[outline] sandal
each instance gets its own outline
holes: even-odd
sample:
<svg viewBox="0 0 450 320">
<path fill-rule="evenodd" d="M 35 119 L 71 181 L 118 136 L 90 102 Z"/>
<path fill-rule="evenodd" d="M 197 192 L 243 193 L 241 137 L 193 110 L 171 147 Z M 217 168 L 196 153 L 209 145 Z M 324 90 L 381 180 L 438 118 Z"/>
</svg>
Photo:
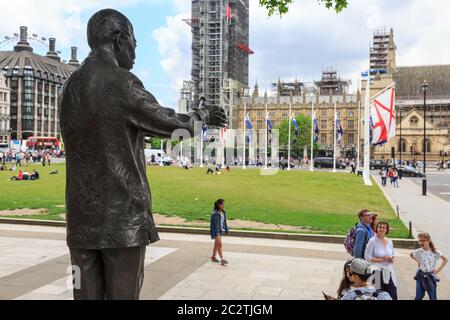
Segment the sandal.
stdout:
<svg viewBox="0 0 450 320">
<path fill-rule="evenodd" d="M 228 261 L 224 259 L 221 260 L 221 265 L 223 265 L 223 266 L 228 264 Z"/>
</svg>

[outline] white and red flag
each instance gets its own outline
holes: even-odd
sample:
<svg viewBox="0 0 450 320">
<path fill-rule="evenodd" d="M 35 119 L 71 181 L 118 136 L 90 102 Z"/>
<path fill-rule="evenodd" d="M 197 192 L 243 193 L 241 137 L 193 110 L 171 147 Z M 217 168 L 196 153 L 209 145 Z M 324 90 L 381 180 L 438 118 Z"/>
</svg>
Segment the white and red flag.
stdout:
<svg viewBox="0 0 450 320">
<path fill-rule="evenodd" d="M 230 4 L 228 3 L 227 2 L 226 11 L 226 16 L 228 20 L 229 23 L 232 19 L 232 9 Z"/>
<path fill-rule="evenodd" d="M 392 84 L 373 97 L 370 102 L 370 115 L 372 124 L 371 145 L 377 145 L 387 143 L 389 139 L 395 137 L 396 133 L 395 99 L 395 83 Z"/>
</svg>

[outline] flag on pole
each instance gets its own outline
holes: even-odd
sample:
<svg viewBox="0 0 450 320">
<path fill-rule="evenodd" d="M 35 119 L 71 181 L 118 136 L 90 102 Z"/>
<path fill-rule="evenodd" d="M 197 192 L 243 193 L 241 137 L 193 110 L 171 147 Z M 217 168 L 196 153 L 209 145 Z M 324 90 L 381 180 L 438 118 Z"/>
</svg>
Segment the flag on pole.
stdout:
<svg viewBox="0 0 450 320">
<path fill-rule="evenodd" d="M 232 11 L 231 6 L 228 2 L 226 10 L 226 16 L 229 23 L 232 19 Z"/>
<path fill-rule="evenodd" d="M 388 142 L 388 140 L 394 138 L 396 134 L 396 126 L 395 103 L 395 83 L 393 83 L 371 99 L 370 106 L 370 116 L 372 120 L 372 140 L 371 144 L 376 145 L 380 145 Z"/>
<path fill-rule="evenodd" d="M 343 129 L 340 122 L 340 119 L 337 119 L 336 121 L 336 125 L 338 138 L 337 143 L 340 144 L 343 136 Z"/>
<path fill-rule="evenodd" d="M 297 141 L 299 134 L 299 126 L 297 121 L 294 115 L 292 115 L 291 121 L 295 128 L 295 138 L 293 142 L 294 146 L 297 142 Z"/>
<path fill-rule="evenodd" d="M 220 138 L 222 142 L 225 142 L 226 138 L 225 140 L 226 137 L 227 127 L 224 127 L 220 129 Z"/>
<path fill-rule="evenodd" d="M 202 127 L 202 133 L 203 141 L 206 142 L 207 142 L 207 137 L 208 127 L 205 123 Z"/>
<path fill-rule="evenodd" d="M 319 128 L 316 116 L 315 115 L 314 113 L 313 123 L 314 121 L 314 143 L 317 143 L 319 140 Z"/>
<path fill-rule="evenodd" d="M 247 115 L 245 117 L 245 122 L 246 126 L 249 130 L 249 132 L 247 136 L 247 142 L 249 145 L 252 139 L 253 132 L 253 128 L 249 115 L 249 113 L 247 113 Z"/>
<path fill-rule="evenodd" d="M 269 134 L 269 143 L 271 143 L 272 134 L 272 130 L 273 128 L 272 124 L 270 120 L 270 116 L 271 115 L 267 114 L 266 118 L 268 134 Z"/>
</svg>

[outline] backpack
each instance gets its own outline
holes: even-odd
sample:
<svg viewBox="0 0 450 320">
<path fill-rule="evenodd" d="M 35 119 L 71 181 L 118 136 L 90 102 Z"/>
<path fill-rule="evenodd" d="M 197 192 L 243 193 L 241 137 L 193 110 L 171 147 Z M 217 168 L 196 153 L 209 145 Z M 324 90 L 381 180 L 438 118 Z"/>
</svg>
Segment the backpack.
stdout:
<svg viewBox="0 0 450 320">
<path fill-rule="evenodd" d="M 357 224 L 355 224 L 355 226 L 350 229 L 347 233 L 346 237 L 344 241 L 344 246 L 347 252 L 348 253 L 353 256 L 354 246 L 355 241 L 356 237 Z"/>
<path fill-rule="evenodd" d="M 354 291 L 356 295 L 354 299 L 352 300 L 378 300 L 379 292 L 380 294 L 381 290 L 377 290 L 373 292 L 363 292 L 359 290 L 356 290 Z"/>
</svg>

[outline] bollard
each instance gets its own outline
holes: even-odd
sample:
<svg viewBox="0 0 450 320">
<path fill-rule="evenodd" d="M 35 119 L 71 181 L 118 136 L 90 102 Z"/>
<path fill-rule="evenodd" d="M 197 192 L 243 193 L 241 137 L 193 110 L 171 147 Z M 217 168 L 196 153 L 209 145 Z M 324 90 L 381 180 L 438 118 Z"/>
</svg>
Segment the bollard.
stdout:
<svg viewBox="0 0 450 320">
<path fill-rule="evenodd" d="M 397 218 L 399 219 L 400 218 L 399 211 L 399 205 L 397 205 Z"/>
<path fill-rule="evenodd" d="M 412 223 L 413 222 L 409 221 L 409 238 L 412 239 L 413 238 L 412 233 Z"/>
</svg>

